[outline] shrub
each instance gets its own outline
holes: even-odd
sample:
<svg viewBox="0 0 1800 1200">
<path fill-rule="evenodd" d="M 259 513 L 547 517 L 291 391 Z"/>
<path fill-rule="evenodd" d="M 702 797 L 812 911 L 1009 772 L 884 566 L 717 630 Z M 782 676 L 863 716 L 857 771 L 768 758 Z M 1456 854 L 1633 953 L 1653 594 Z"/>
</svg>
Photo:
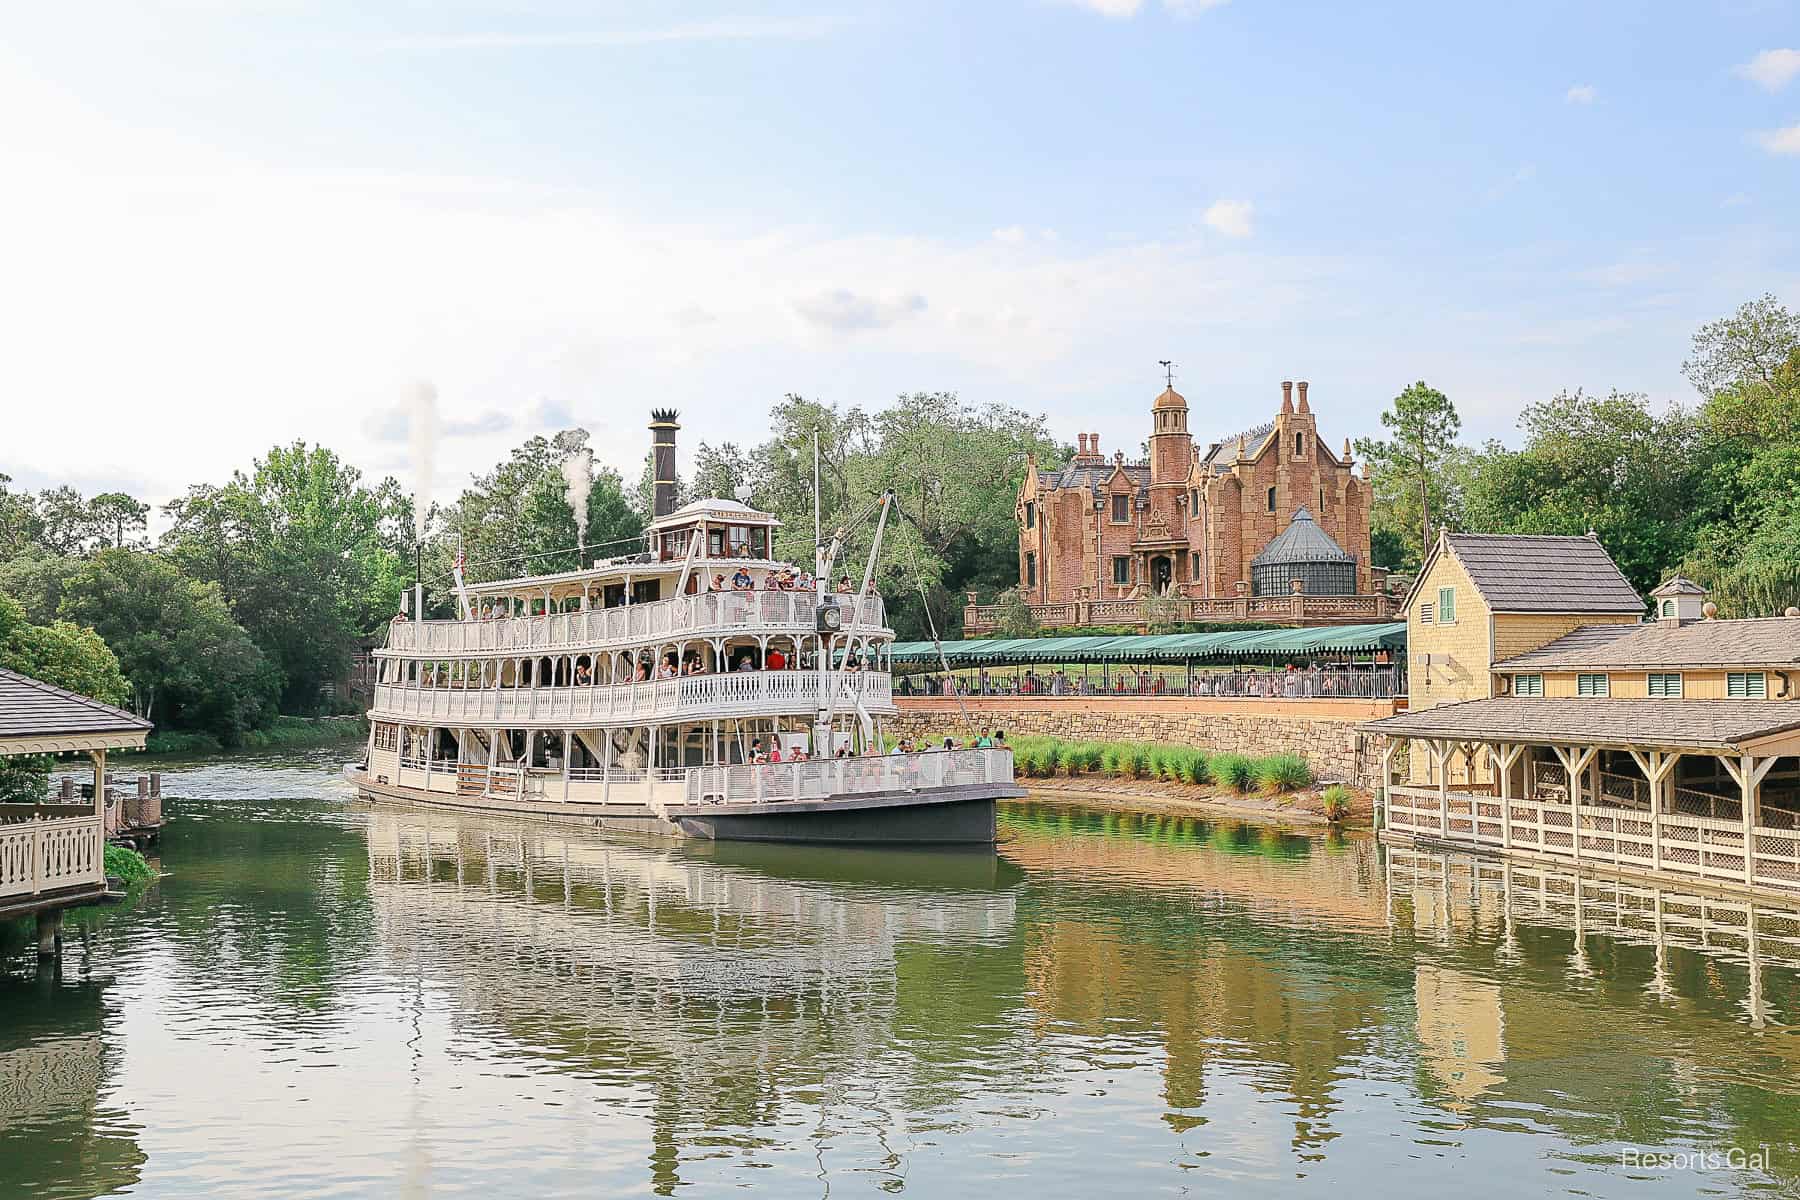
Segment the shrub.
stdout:
<svg viewBox="0 0 1800 1200">
<path fill-rule="evenodd" d="M 1083 770 L 1090 772 L 1097 772 L 1102 770 L 1104 766 L 1105 749 L 1101 744 L 1092 742 L 1080 744 Z"/>
<path fill-rule="evenodd" d="M 1169 779 L 1172 774 L 1172 753 L 1168 748 L 1160 746 L 1150 746 L 1146 752 L 1148 764 L 1146 774 L 1149 778 L 1160 780 Z"/>
<path fill-rule="evenodd" d="M 1057 772 L 1069 776 L 1078 776 L 1082 772 L 1083 759 L 1080 749 L 1076 744 L 1058 742 L 1055 748 Z"/>
<path fill-rule="evenodd" d="M 104 870 L 106 875 L 116 877 L 131 885 L 155 878 L 155 872 L 141 854 L 135 850 L 120 846 L 108 844 L 104 852 Z"/>
<path fill-rule="evenodd" d="M 1186 783 L 1198 785 L 1211 782 L 1212 776 L 1209 762 L 1205 754 L 1198 750 L 1192 750 L 1188 755 L 1183 765 L 1183 778 Z"/>
<path fill-rule="evenodd" d="M 1135 780 L 1146 778 L 1151 773 L 1152 766 L 1150 755 L 1147 749 L 1141 746 L 1133 746 L 1128 749 L 1126 763 L 1128 775 Z"/>
<path fill-rule="evenodd" d="M 1128 774 L 1129 752 L 1128 747 L 1113 743 L 1105 746 L 1102 752 L 1102 769 L 1107 775 L 1122 776 Z"/>
<path fill-rule="evenodd" d="M 1215 756 L 1211 761 L 1211 773 L 1216 782 L 1242 792 L 1248 792 L 1256 779 L 1256 767 L 1250 759 L 1240 754 L 1229 753 Z"/>
<path fill-rule="evenodd" d="M 1254 778 L 1265 793 L 1273 794 L 1297 790 L 1311 784 L 1312 776 L 1309 766 L 1301 755 L 1290 753 L 1274 754 L 1258 760 L 1254 765 Z"/>
<path fill-rule="evenodd" d="M 1322 811 L 1327 820 L 1335 824 L 1344 820 L 1349 814 L 1351 799 L 1349 791 L 1341 785 L 1334 784 L 1324 789 L 1321 795 Z"/>
</svg>

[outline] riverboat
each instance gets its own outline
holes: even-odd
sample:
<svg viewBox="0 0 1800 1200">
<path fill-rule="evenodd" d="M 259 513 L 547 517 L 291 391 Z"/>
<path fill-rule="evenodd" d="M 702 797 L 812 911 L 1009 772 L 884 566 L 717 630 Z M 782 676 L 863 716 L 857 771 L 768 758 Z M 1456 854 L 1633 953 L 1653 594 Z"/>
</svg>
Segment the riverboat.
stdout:
<svg viewBox="0 0 1800 1200">
<path fill-rule="evenodd" d="M 773 556 L 777 517 L 738 500 L 707 499 L 674 507 L 674 412 L 657 412 L 651 422 L 658 482 L 644 549 L 572 571 L 475 583 L 458 576 L 455 617 L 424 620 L 421 587 L 376 652 L 377 672 L 365 758 L 345 773 L 366 796 L 459 808 L 574 820 L 609 827 L 721 840 L 992 845 L 997 799 L 1018 797 L 1009 750 L 984 748 L 884 754 L 883 722 L 893 715 L 891 649 L 895 637 L 871 581 L 893 496 L 884 495 L 867 516 L 877 523 L 861 584 L 826 585 L 845 530 L 805 573 Z"/>
</svg>

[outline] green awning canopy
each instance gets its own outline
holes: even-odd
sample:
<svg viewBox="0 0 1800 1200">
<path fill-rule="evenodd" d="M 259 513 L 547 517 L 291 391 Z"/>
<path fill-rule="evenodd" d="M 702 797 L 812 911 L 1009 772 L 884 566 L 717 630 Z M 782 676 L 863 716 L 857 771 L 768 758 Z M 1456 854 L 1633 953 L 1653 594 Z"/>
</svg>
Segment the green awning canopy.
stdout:
<svg viewBox="0 0 1800 1200">
<path fill-rule="evenodd" d="M 1362 625 L 1186 634 L 985 639 L 943 642 L 944 656 L 952 667 L 966 667 L 1050 663 L 1067 664 L 1117 662 L 1251 661 L 1275 657 L 1318 657 L 1363 654 L 1384 650 L 1403 652 L 1406 645 L 1406 624 L 1400 622 Z M 930 641 L 895 643 L 892 652 L 894 664 L 932 667 L 940 665 L 937 647 Z"/>
</svg>

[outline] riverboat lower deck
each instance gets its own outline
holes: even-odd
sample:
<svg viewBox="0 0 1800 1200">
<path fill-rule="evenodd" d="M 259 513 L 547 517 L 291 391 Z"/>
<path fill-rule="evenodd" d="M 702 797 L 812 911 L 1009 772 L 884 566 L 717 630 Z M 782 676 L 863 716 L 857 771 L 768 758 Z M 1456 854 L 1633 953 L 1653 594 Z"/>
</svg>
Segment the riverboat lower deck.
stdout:
<svg viewBox="0 0 1800 1200">
<path fill-rule="evenodd" d="M 377 750 L 366 763 L 346 767 L 346 777 L 362 791 L 380 797 L 466 810 L 563 820 L 637 832 L 727 840 L 895 844 L 990 845 L 995 841 L 995 802 L 1026 794 L 1013 781 L 1010 750 L 971 750 L 847 757 L 800 762 L 576 772 L 582 778 L 565 778 L 563 771 L 421 761 Z"/>
</svg>

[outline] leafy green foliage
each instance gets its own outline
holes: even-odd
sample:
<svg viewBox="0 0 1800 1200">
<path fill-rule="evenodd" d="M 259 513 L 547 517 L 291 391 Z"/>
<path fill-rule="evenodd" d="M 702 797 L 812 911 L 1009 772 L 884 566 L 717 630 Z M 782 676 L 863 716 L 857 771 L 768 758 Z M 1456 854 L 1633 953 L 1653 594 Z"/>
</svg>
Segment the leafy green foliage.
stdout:
<svg viewBox="0 0 1800 1200">
<path fill-rule="evenodd" d="M 274 715 L 282 681 L 259 647 L 233 619 L 217 583 L 184 577 L 168 558 L 128 549 L 107 549 L 94 556 L 67 582 L 60 608 L 65 616 L 96 630 L 117 655 L 131 685 L 133 711 L 171 729 L 208 732 L 228 746 L 239 743 L 247 731 L 265 725 Z"/>
<path fill-rule="evenodd" d="M 1343 785 L 1333 784 L 1324 789 L 1320 797 L 1321 811 L 1327 820 L 1335 824 L 1343 821 L 1348 818 L 1351 806 L 1351 794 Z"/>
<path fill-rule="evenodd" d="M 1253 772 L 1256 783 L 1265 793 L 1274 794 L 1298 790 L 1311 784 L 1312 776 L 1310 769 L 1304 758 L 1297 754 L 1283 753 L 1260 758 L 1254 762 Z"/>
<path fill-rule="evenodd" d="M 298 442 L 271 450 L 248 475 L 239 472 L 224 486 L 198 485 L 169 506 L 176 522 L 163 543 L 185 575 L 215 583 L 235 618 L 280 671 L 282 710 L 303 713 L 317 711 L 324 687 L 343 675 L 359 639 L 378 628 L 395 610 L 407 575 L 405 550 L 410 539 L 411 505 L 391 478 L 374 489 L 363 485 L 360 474 L 327 449 Z"/>
<path fill-rule="evenodd" d="M 156 877 L 156 872 L 140 852 L 126 847 L 109 844 L 104 849 L 104 871 L 107 876 L 121 879 L 129 885 L 149 882 Z"/>
<path fill-rule="evenodd" d="M 1220 784 L 1241 792 L 1248 792 L 1256 781 L 1256 764 L 1248 757 L 1235 753 L 1226 753 L 1212 757 L 1211 768 L 1214 779 Z"/>
<path fill-rule="evenodd" d="M 44 626 L 27 622 L 23 608 L 12 598 L 0 593 L 0 666 L 64 689 L 114 704 L 123 703 L 128 690 L 116 656 L 93 631 L 62 620 Z M 49 756 L 0 758 L 0 801 L 38 801 L 44 798 L 50 767 Z"/>
<path fill-rule="evenodd" d="M 1441 519 L 1449 505 L 1443 467 L 1454 455 L 1461 422 L 1453 403 L 1442 393 L 1420 380 L 1404 389 L 1380 418 L 1389 436 L 1383 439 L 1357 439 L 1356 450 L 1370 465 L 1375 501 L 1373 513 L 1379 527 L 1398 535 L 1415 564 L 1432 541 L 1434 515 Z"/>
</svg>

